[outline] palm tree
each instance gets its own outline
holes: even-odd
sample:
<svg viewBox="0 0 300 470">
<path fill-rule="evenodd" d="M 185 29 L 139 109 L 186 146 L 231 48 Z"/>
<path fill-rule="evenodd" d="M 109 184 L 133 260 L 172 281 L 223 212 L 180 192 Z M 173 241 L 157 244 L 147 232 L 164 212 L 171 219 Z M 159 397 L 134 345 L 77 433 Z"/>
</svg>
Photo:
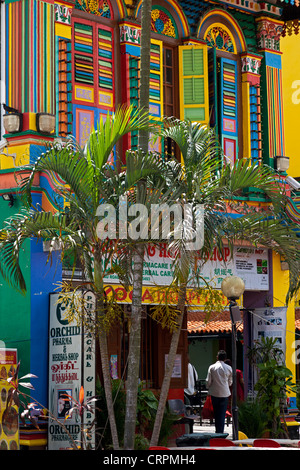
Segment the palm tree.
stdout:
<svg viewBox="0 0 300 470">
<path fill-rule="evenodd" d="M 83 151 L 74 140 L 63 148 L 54 145 L 39 157 L 34 165 L 25 167 L 31 173 L 21 184 L 24 206 L 22 212 L 8 220 L 5 227 L 0 232 L 0 273 L 14 287 L 25 294 L 26 286 L 19 261 L 20 251 L 25 240 L 33 237 L 50 241 L 52 246 L 58 243 L 62 249 L 62 255 L 68 250 L 72 252 L 74 259 L 79 258 L 84 268 L 86 278 L 96 296 L 96 311 L 100 325 L 98 329 L 102 369 L 111 431 L 114 449 L 119 449 L 117 430 L 113 408 L 107 346 L 106 329 L 102 326 L 105 315 L 103 279 L 104 275 L 103 266 L 109 262 L 113 253 L 110 240 L 99 240 L 97 234 L 98 217 L 96 216 L 98 205 L 104 202 L 115 205 L 119 195 L 123 193 L 125 185 L 125 176 L 108 163 L 115 146 L 122 137 L 129 132 L 149 127 L 148 114 L 121 106 L 114 115 L 107 115 L 105 122 L 101 119 L 96 130 L 92 132 Z M 64 185 L 55 188 L 56 193 L 66 201 L 55 214 L 32 207 L 31 190 L 35 175 L 40 172 L 53 172 L 64 181 Z M 131 174 L 130 184 L 134 184 L 134 176 Z"/>
<path fill-rule="evenodd" d="M 278 181 L 274 170 L 262 164 L 254 164 L 250 161 L 245 159 L 239 160 L 232 166 L 222 163 L 222 152 L 213 130 L 196 123 L 169 118 L 165 120 L 165 126 L 161 136 L 172 138 L 178 146 L 182 154 L 184 193 L 182 197 L 183 203 L 190 203 L 195 207 L 199 204 L 203 205 L 204 211 L 204 235 L 203 246 L 200 251 L 191 250 L 187 249 L 187 241 L 184 237 L 176 243 L 175 249 L 178 255 L 175 261 L 175 280 L 179 291 L 177 308 L 178 312 L 177 328 L 173 331 L 158 408 L 150 445 L 157 445 L 163 415 L 166 404 L 184 313 L 187 286 L 194 267 L 199 261 L 199 256 L 203 261 L 216 245 L 221 254 L 226 243 L 232 249 L 235 240 L 247 240 L 255 245 L 260 244 L 271 248 L 283 256 L 288 261 L 290 270 L 290 288 L 287 297 L 287 301 L 298 286 L 299 258 L 299 239 L 296 234 L 296 229 L 285 220 L 284 211 L 286 196 L 284 190 Z M 270 203 L 270 209 L 263 214 L 253 213 L 244 214 L 237 218 L 232 218 L 228 212 L 228 205 L 248 187 L 254 187 L 264 192 Z"/>
<path fill-rule="evenodd" d="M 132 303 L 132 317 L 128 359 L 128 377 L 126 391 L 126 404 L 125 419 L 126 423 L 124 435 L 124 445 L 125 449 L 133 449 L 136 423 L 137 402 L 140 359 L 141 319 L 143 262 L 144 260 L 145 244 L 139 243 L 135 248 L 133 256 L 134 269 L 133 278 Z M 140 108 L 149 111 L 150 68 L 151 27 L 151 16 L 152 0 L 143 0 L 141 12 L 141 49 L 140 72 L 140 89 L 139 104 Z M 148 151 L 149 133 L 147 129 L 141 129 L 138 135 L 139 147 L 145 155 Z M 137 203 L 145 203 L 145 181 L 139 180 L 136 190 Z"/>
</svg>

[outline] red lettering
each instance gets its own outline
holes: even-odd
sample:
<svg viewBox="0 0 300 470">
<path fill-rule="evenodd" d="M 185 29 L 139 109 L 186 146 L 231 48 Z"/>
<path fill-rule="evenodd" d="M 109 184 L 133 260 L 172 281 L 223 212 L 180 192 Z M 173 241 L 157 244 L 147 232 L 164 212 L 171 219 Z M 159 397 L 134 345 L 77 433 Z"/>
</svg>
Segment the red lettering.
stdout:
<svg viewBox="0 0 300 470">
<path fill-rule="evenodd" d="M 156 249 L 154 245 L 149 245 L 148 248 L 148 255 L 150 256 L 154 256 L 156 251 Z"/>
<path fill-rule="evenodd" d="M 147 288 L 142 296 L 142 301 L 144 302 L 148 300 L 148 301 L 153 302 L 153 300 L 154 300 L 152 295 L 151 294 Z"/>
<path fill-rule="evenodd" d="M 165 244 L 161 244 L 160 247 L 160 252 L 159 256 L 162 257 L 167 257 L 167 248 L 166 250 L 167 245 Z"/>
<path fill-rule="evenodd" d="M 114 290 L 116 297 L 118 301 L 122 301 L 126 299 L 127 295 L 127 294 L 126 290 L 122 287 L 119 287 Z"/>
<path fill-rule="evenodd" d="M 229 247 L 225 247 L 224 250 L 224 261 L 227 262 L 229 258 L 230 254 L 230 250 Z"/>
</svg>

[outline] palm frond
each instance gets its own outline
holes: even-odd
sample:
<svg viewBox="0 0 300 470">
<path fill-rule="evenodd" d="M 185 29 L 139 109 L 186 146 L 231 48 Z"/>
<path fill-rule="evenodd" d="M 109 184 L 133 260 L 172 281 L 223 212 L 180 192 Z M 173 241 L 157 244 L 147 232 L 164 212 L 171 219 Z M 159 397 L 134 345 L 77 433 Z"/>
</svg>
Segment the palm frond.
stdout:
<svg viewBox="0 0 300 470">
<path fill-rule="evenodd" d="M 262 246 L 271 249 L 282 257 L 287 261 L 289 268 L 289 289 L 287 294 L 286 301 L 288 302 L 300 287 L 299 280 L 300 258 L 300 239 L 298 235 L 298 226 L 294 225 L 289 221 L 288 223 L 280 216 L 269 215 L 265 214 L 249 214 L 233 219 L 228 219 L 226 223 L 226 227 L 223 227 L 225 237 L 234 240 L 246 240 L 255 246 Z"/>
<path fill-rule="evenodd" d="M 70 194 L 73 193 L 83 206 L 87 207 L 92 203 L 94 169 L 93 165 L 79 153 L 74 153 L 67 147 L 59 147 L 55 145 L 40 155 L 35 164 L 28 168 L 31 172 L 29 177 L 23 179 L 20 186 L 20 190 L 24 201 L 28 207 L 32 204 L 31 190 L 38 172 L 48 172 L 53 173 L 61 178 L 61 185 L 56 185 L 56 192 L 64 191 L 67 196 L 66 187 L 70 189 Z"/>
<path fill-rule="evenodd" d="M 26 291 L 26 285 L 20 263 L 20 256 L 23 245 L 26 240 L 33 238 L 49 241 L 53 248 L 56 245 L 72 248 L 77 250 L 79 245 L 87 245 L 84 233 L 76 229 L 77 225 L 76 221 L 69 220 L 69 217 L 64 214 L 54 215 L 50 212 L 25 211 L 25 209 L 22 213 L 12 217 L 6 221 L 5 226 L 0 232 L 0 271 L 5 280 L 15 288 L 23 293 Z"/>
<path fill-rule="evenodd" d="M 147 129 L 151 127 L 149 120 L 149 113 L 137 109 L 135 110 L 133 106 L 125 106 L 123 105 L 118 108 L 115 113 L 111 114 L 108 113 L 105 117 L 101 117 L 97 125 L 97 129 L 91 133 L 85 148 L 85 152 L 87 159 L 91 161 L 100 170 L 107 162 L 113 151 L 116 144 L 122 137 L 128 133 L 142 129 Z"/>
</svg>

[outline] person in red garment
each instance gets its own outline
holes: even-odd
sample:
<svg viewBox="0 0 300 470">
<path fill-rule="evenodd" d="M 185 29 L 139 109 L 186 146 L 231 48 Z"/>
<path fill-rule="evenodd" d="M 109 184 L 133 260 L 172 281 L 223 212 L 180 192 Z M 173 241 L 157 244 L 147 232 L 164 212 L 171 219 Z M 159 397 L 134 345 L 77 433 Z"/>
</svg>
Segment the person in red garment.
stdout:
<svg viewBox="0 0 300 470">
<path fill-rule="evenodd" d="M 237 390 L 237 402 L 239 402 L 244 401 L 244 384 L 243 373 L 241 370 L 237 369 L 236 368 L 236 372 Z M 226 359 L 224 362 L 230 366 L 232 367 L 232 363 L 230 359 Z M 232 385 L 230 388 L 232 395 Z M 230 408 L 227 409 L 231 409 L 231 402 L 230 404 Z"/>
</svg>

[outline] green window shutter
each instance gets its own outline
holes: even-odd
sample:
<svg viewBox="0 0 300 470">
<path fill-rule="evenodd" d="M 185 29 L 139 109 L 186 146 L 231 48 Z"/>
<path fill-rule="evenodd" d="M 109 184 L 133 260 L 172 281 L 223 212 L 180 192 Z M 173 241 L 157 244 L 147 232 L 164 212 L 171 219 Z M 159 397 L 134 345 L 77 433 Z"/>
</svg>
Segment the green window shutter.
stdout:
<svg viewBox="0 0 300 470">
<path fill-rule="evenodd" d="M 179 47 L 179 57 L 180 111 L 181 119 L 189 119 L 192 121 L 200 122 L 204 124 L 208 124 L 209 117 L 208 100 L 208 81 L 207 46 L 203 44 L 204 45 L 191 46 L 191 45 Z"/>
</svg>

